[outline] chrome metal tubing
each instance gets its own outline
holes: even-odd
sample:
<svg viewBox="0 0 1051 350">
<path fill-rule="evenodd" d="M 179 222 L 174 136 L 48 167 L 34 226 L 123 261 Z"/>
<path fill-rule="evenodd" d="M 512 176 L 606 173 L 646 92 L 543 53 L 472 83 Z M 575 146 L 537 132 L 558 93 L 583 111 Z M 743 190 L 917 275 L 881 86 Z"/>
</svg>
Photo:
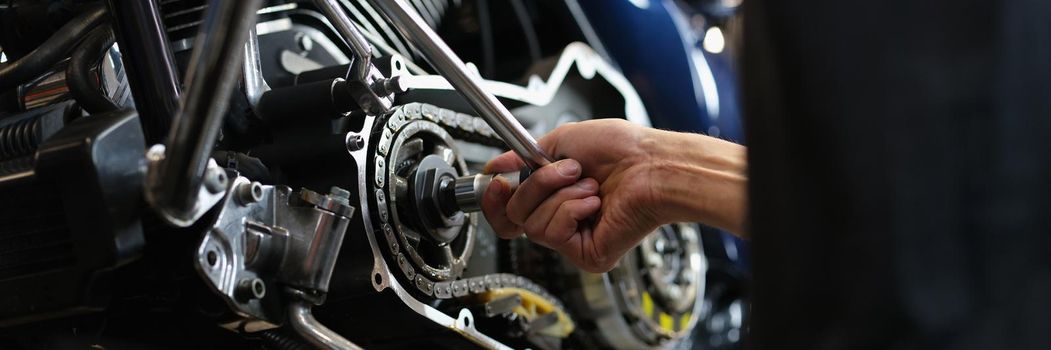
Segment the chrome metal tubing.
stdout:
<svg viewBox="0 0 1051 350">
<path fill-rule="evenodd" d="M 370 70 L 372 55 L 372 47 L 365 38 L 355 26 L 354 22 L 350 19 L 346 12 L 336 0 L 313 0 L 314 4 L 324 13 L 338 33 L 355 55 L 354 59 L 352 63 L 355 67 L 355 71 L 361 74 L 367 74 Z M 368 76 L 361 76 L 362 80 Z"/>
<path fill-rule="evenodd" d="M 339 335 L 335 332 L 327 328 L 314 318 L 311 311 L 312 305 L 305 300 L 295 299 L 289 305 L 289 319 L 293 329 L 318 349 L 347 350 L 362 348 Z"/>
<path fill-rule="evenodd" d="M 134 100 L 145 133 L 147 144 L 163 143 L 177 112 L 181 92 L 179 80 L 177 75 L 178 71 L 161 16 L 159 1 L 153 0 L 109 0 L 108 4 L 117 42 L 119 46 Z"/>
<path fill-rule="evenodd" d="M 468 73 L 464 63 L 426 23 L 415 10 L 402 0 L 373 0 L 384 14 L 438 72 L 447 79 L 450 83 L 488 123 L 499 136 L 503 138 L 507 145 L 521 157 L 530 168 L 535 169 L 550 163 L 554 160 L 542 150 L 533 137 L 495 97 L 482 88 L 477 76 Z"/>
<path fill-rule="evenodd" d="M 163 206 L 166 212 L 181 216 L 194 211 L 207 166 L 233 90 L 237 85 L 246 42 L 250 29 L 255 25 L 256 13 L 263 0 L 228 1 L 211 0 L 207 9 L 189 61 L 185 80 L 187 87 L 168 136 L 166 151 L 150 187 L 156 194 L 158 201 L 155 205 Z"/>
</svg>

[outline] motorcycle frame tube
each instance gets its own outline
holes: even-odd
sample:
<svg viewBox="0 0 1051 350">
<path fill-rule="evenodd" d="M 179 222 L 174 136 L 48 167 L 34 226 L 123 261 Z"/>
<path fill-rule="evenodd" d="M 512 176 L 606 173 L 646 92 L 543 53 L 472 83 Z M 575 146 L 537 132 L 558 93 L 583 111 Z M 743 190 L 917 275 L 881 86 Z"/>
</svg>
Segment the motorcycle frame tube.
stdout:
<svg viewBox="0 0 1051 350">
<path fill-rule="evenodd" d="M 147 179 L 152 182 L 150 187 L 160 200 L 158 205 L 167 207 L 169 212 L 188 213 L 194 210 L 205 172 L 233 91 L 237 85 L 246 42 L 251 28 L 255 25 L 256 12 L 263 0 L 230 1 L 212 0 L 209 4 L 192 52 L 186 75 L 187 90 L 179 106 L 179 113 L 172 122 L 165 153 L 156 173 Z"/>
<path fill-rule="evenodd" d="M 507 144 L 509 148 L 515 151 L 531 169 L 535 169 L 553 162 L 553 158 L 546 154 L 533 137 L 493 95 L 482 88 L 477 75 L 468 72 L 464 63 L 452 50 L 424 21 L 419 14 L 402 0 L 372 0 L 387 18 L 416 48 L 432 66 L 452 84 L 456 89 Z"/>
<path fill-rule="evenodd" d="M 142 127 L 148 144 L 162 143 L 178 108 L 180 93 L 180 85 L 174 58 L 159 11 L 159 6 L 155 0 L 108 0 L 108 5 L 117 42 L 120 48 L 137 111 L 141 117 Z"/>
</svg>

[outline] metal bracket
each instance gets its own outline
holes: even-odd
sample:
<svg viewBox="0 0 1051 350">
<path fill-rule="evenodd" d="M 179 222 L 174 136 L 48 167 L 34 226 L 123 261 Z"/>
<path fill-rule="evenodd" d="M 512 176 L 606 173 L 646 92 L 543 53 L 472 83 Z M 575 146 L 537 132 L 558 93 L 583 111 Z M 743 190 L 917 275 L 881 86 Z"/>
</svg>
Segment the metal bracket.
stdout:
<svg viewBox="0 0 1051 350">
<path fill-rule="evenodd" d="M 203 178 L 203 185 L 197 188 L 196 198 L 193 202 L 193 206 L 187 210 L 178 210 L 177 206 L 165 205 L 165 201 L 171 198 L 160 198 L 165 192 L 155 187 L 146 189 L 145 194 L 147 202 L 151 204 L 162 218 L 168 222 L 179 227 L 188 227 L 195 222 L 223 198 L 229 181 L 225 170 L 216 163 L 214 159 L 209 158 Z M 157 186 L 161 183 L 157 178 L 161 172 L 159 168 L 165 159 L 165 146 L 161 144 L 155 144 L 146 152 L 147 170 L 147 186 Z"/>
<path fill-rule="evenodd" d="M 196 255 L 195 267 L 206 281 L 238 316 L 222 325 L 233 330 L 256 331 L 274 327 L 287 319 L 286 295 L 267 291 L 277 291 L 280 285 L 322 296 L 327 290 L 346 229 L 354 210 L 348 202 L 349 192 L 334 187 L 331 194 L 324 195 L 304 189 L 295 194 L 290 188 L 264 185 L 239 176 L 229 188 L 215 221 L 199 245 Z"/>
<path fill-rule="evenodd" d="M 352 95 L 356 97 L 356 103 L 369 115 L 379 115 L 389 112 L 394 103 L 393 92 L 386 88 L 388 84 L 379 69 L 372 64 L 373 55 L 371 46 L 355 24 L 336 0 L 314 0 L 314 4 L 320 8 L 337 32 L 345 42 L 354 55 L 348 74 L 345 79 Z"/>
</svg>

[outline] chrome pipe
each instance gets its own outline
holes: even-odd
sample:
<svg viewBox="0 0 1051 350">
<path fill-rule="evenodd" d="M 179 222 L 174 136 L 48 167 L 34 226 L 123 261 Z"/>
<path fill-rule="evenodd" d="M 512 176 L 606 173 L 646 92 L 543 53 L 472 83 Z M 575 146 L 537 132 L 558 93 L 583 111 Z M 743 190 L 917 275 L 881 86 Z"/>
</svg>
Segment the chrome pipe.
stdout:
<svg viewBox="0 0 1051 350">
<path fill-rule="evenodd" d="M 361 347 L 344 338 L 335 332 L 327 328 L 314 318 L 311 311 L 312 305 L 305 300 L 295 299 L 289 305 L 289 318 L 292 328 L 315 347 L 319 349 L 348 350 L 362 349 Z"/>
<path fill-rule="evenodd" d="M 204 183 L 212 152 L 233 92 L 239 82 L 238 75 L 242 63 L 244 46 L 250 30 L 255 24 L 257 11 L 263 0 L 231 1 L 211 0 L 207 9 L 190 57 L 185 80 L 187 86 L 170 129 L 163 155 L 156 160 L 158 164 L 147 177 L 147 198 L 170 223 L 180 226 L 189 226 L 205 208 L 200 205 L 199 194 Z M 222 192 L 221 188 L 211 192 Z"/>
<path fill-rule="evenodd" d="M 377 4 L 381 11 L 439 73 L 444 76 L 506 143 L 514 151 L 521 157 L 530 168 L 535 169 L 550 163 L 554 160 L 542 150 L 533 137 L 495 97 L 483 89 L 477 77 L 467 72 L 464 63 L 428 25 L 416 11 L 402 0 L 372 0 Z"/>
<path fill-rule="evenodd" d="M 345 41 L 348 46 L 355 54 L 355 58 L 352 63 L 356 69 L 354 70 L 360 74 L 366 74 L 370 71 L 372 56 L 372 47 L 360 31 L 356 28 L 354 23 L 349 17 L 346 12 L 336 0 L 313 0 L 314 4 L 321 9 L 341 38 Z M 367 76 L 361 76 L 360 78 L 367 78 Z"/>
</svg>

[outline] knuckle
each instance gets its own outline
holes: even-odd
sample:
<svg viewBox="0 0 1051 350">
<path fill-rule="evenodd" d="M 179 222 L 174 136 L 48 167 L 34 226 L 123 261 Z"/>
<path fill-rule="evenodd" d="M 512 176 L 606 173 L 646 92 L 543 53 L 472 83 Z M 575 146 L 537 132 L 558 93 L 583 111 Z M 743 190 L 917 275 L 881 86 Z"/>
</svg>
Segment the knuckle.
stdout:
<svg viewBox="0 0 1051 350">
<path fill-rule="evenodd" d="M 526 234 L 532 237 L 545 237 L 544 232 L 546 228 L 539 220 L 532 220 L 528 222 L 524 226 Z"/>
</svg>

